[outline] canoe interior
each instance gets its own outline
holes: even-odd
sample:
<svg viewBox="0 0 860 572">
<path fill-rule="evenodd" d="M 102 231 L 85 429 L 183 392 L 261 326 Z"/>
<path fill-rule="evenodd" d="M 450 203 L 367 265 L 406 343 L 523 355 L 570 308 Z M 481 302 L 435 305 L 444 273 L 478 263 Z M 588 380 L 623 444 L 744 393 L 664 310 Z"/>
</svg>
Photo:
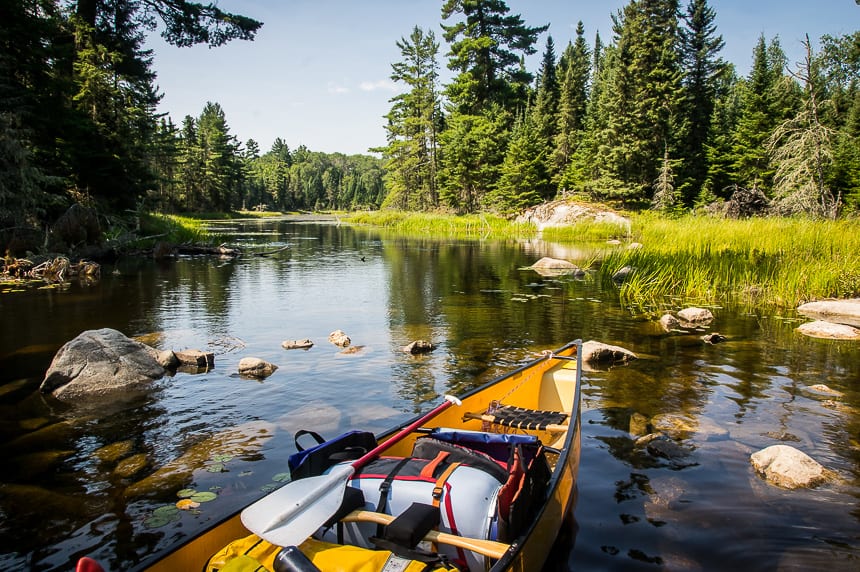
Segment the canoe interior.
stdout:
<svg viewBox="0 0 860 572">
<path fill-rule="evenodd" d="M 547 455 L 553 470 L 546 502 L 535 520 L 525 532 L 511 543 L 513 547 L 491 567 L 491 572 L 538 570 L 542 566 L 575 497 L 576 477 L 580 452 L 579 421 L 580 399 L 578 377 L 582 374 L 578 361 L 550 358 L 536 360 L 496 379 L 460 397 L 462 405 L 449 408 L 425 424 L 422 429 L 441 427 L 481 431 L 494 431 L 536 434 L 544 444 L 556 451 Z M 164 572 L 180 570 L 202 570 L 212 554 L 233 540 L 251 534 L 240 522 L 240 516 L 237 512 L 220 523 L 153 562 L 135 569 L 148 572 Z M 503 428 L 475 419 L 464 419 L 464 413 L 484 413 L 493 402 L 524 408 L 569 413 L 568 430 L 538 431 Z M 418 433 L 414 433 L 385 451 L 385 456 L 409 456 Z M 560 358 L 575 356 L 579 341 L 571 343 L 551 354 Z M 411 422 L 407 422 L 379 436 L 382 443 Z"/>
</svg>

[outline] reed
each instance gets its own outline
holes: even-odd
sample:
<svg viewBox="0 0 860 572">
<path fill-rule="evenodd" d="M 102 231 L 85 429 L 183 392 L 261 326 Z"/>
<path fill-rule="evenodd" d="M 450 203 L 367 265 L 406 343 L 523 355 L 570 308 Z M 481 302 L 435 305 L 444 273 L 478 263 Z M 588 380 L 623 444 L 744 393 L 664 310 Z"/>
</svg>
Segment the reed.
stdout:
<svg viewBox="0 0 860 572">
<path fill-rule="evenodd" d="M 201 218 L 168 214 L 151 213 L 143 215 L 140 222 L 145 241 L 148 236 L 151 242 L 156 239 L 178 244 L 183 243 L 210 243 L 218 238 L 205 229 L 206 221 Z"/>
<path fill-rule="evenodd" d="M 352 213 L 344 216 L 342 221 L 350 224 L 365 225 L 384 228 L 406 236 L 438 236 L 468 238 L 531 238 L 537 234 L 534 225 L 526 223 L 515 223 L 498 216 L 487 214 L 482 214 L 455 216 L 446 214 L 414 213 L 392 210 Z"/>
<path fill-rule="evenodd" d="M 609 277 L 623 266 L 634 267 L 635 271 L 620 287 L 621 298 L 639 304 L 657 305 L 668 296 L 711 301 L 736 301 L 746 305 L 792 307 L 809 300 L 831 297 L 847 297 L 860 295 L 860 225 L 856 220 L 828 221 L 788 218 L 761 218 L 741 220 L 727 220 L 693 215 L 675 219 L 664 218 L 652 215 L 633 216 L 631 239 L 642 244 L 641 248 L 616 247 L 601 261 L 600 272 L 603 277 Z"/>
</svg>

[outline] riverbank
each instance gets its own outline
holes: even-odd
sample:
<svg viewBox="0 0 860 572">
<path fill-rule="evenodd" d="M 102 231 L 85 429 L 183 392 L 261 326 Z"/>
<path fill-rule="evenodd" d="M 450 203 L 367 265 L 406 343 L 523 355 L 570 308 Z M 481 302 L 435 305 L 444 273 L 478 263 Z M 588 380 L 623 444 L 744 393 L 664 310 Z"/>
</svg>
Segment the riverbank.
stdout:
<svg viewBox="0 0 860 572">
<path fill-rule="evenodd" d="M 689 215 L 671 218 L 651 213 L 613 213 L 613 220 L 591 214 L 562 225 L 544 226 L 539 234 L 546 241 L 562 243 L 591 243 L 596 254 L 571 262 L 594 271 L 597 276 L 609 280 L 624 267 L 632 270 L 619 285 L 619 295 L 627 303 L 658 310 L 670 299 L 692 300 L 707 303 L 737 302 L 750 307 L 796 307 L 804 302 L 826 298 L 848 298 L 860 295 L 860 221 L 853 219 L 833 221 L 798 218 L 752 218 L 737 220 L 698 215 Z M 456 216 L 381 211 L 344 216 L 344 222 L 375 226 L 402 233 L 469 238 L 508 238 L 529 239 L 539 236 L 536 223 L 517 223 L 489 215 Z"/>
</svg>

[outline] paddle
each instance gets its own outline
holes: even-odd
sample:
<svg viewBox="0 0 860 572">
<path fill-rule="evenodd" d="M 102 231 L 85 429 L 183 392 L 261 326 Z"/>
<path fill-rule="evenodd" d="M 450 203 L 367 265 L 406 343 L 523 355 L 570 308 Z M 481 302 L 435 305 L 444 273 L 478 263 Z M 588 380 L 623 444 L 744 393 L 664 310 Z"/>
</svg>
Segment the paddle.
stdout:
<svg viewBox="0 0 860 572">
<path fill-rule="evenodd" d="M 325 523 L 340 508 L 346 486 L 355 471 L 377 458 L 381 453 L 402 440 L 422 425 L 441 413 L 453 404 L 461 405 L 460 399 L 446 394 L 445 401 L 349 465 L 339 465 L 327 474 L 292 481 L 244 509 L 241 514 L 241 521 L 247 529 L 269 542 L 279 546 L 298 545 Z"/>
</svg>

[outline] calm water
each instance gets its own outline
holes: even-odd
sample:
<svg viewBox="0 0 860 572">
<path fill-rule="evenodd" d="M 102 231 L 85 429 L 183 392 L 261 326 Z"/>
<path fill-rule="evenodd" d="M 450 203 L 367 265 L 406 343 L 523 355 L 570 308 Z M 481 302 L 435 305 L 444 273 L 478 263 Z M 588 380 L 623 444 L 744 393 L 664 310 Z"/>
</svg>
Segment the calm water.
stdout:
<svg viewBox="0 0 860 572">
<path fill-rule="evenodd" d="M 191 257 L 161 262 L 128 257 L 104 268 L 101 282 L 58 289 L 0 287 L 0 450 L 5 460 L 0 478 L 0 562 L 6 570 L 71 570 L 78 555 L 93 555 L 113 570 L 125 569 L 263 494 L 283 471 L 296 429 L 308 428 L 330 437 L 347 428 L 385 429 L 438 402 L 440 393 L 461 393 L 535 354 L 579 337 L 622 345 L 643 358 L 627 367 L 585 374 L 580 492 L 574 522 L 563 534 L 548 570 L 858 570 L 860 562 L 860 345 L 803 338 L 793 331 L 799 321 L 793 312 L 759 313 L 716 307 L 712 329 L 730 337 L 725 344 L 706 346 L 696 336 L 664 336 L 654 327 L 652 317 L 620 305 L 614 287 L 592 278 L 543 277 L 525 268 L 544 255 L 575 259 L 577 250 L 539 242 L 426 240 L 394 238 L 330 223 L 282 221 L 218 223 L 250 252 L 285 249 L 269 256 Z M 64 405 L 36 391 L 56 349 L 86 329 L 111 327 L 161 348 L 210 350 L 216 354 L 214 370 L 165 378 L 148 395 L 96 404 Z M 751 471 L 750 453 L 778 442 L 798 447 L 834 472 L 835 481 L 813 490 L 785 491 L 766 484 Z M 663 413 L 682 417 L 692 427 L 670 433 L 680 447 L 670 460 L 634 446 L 629 420 L 637 412 L 649 419 Z M 242 379 L 235 373 L 241 357 L 260 357 L 280 367 L 265 381 Z M 195 511 L 171 514 L 157 508 L 175 503 L 184 488 L 215 495 Z M 326 339 L 336 328 L 345 331 L 362 351 L 346 356 Z M 429 356 L 411 357 L 399 349 L 415 339 L 429 339 L 439 347 Z M 281 341 L 307 338 L 316 342 L 311 350 L 282 350 Z M 843 395 L 836 397 L 809 389 L 822 382 Z M 667 309 L 680 309 L 683 301 L 667 301 Z"/>
</svg>

